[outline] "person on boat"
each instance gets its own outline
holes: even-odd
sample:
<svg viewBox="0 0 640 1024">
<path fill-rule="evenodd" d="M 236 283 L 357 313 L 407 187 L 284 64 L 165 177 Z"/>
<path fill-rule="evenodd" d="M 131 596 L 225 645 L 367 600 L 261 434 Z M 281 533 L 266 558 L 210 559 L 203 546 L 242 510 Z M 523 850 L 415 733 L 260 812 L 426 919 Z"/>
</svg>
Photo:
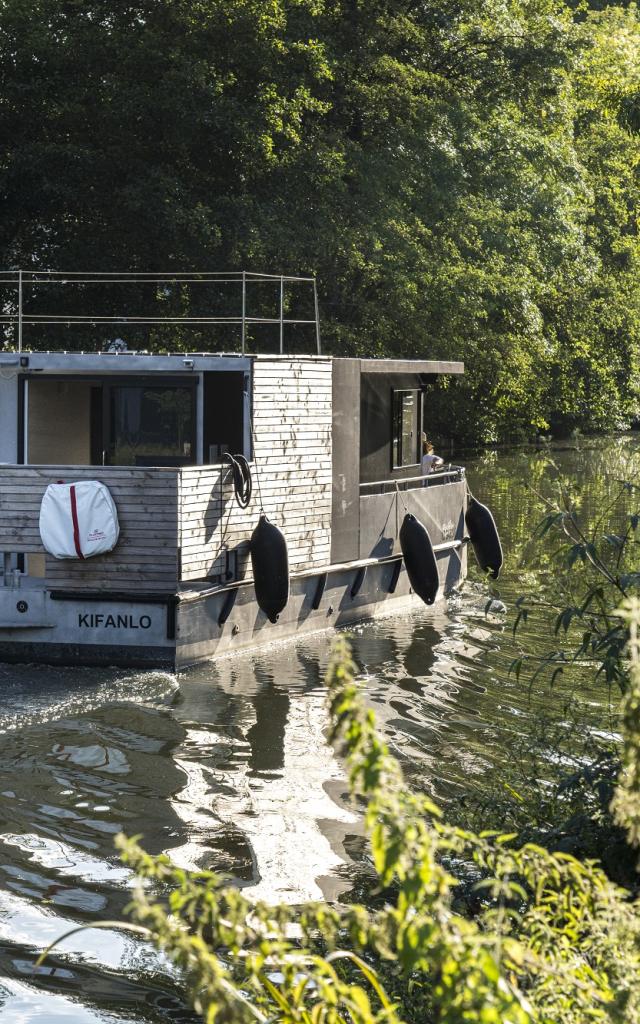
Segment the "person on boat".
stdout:
<svg viewBox="0 0 640 1024">
<path fill-rule="evenodd" d="M 440 469 L 444 464 L 443 459 L 435 454 L 433 446 L 423 431 L 422 436 L 422 452 L 421 469 L 423 475 L 427 475 L 435 470 Z"/>
</svg>

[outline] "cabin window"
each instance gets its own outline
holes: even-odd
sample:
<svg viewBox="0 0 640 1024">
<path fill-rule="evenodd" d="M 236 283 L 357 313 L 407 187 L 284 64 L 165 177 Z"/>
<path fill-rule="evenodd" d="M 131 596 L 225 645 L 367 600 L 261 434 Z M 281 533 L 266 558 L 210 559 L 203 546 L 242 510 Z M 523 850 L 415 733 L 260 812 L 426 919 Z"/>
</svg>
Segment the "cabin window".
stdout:
<svg viewBox="0 0 640 1024">
<path fill-rule="evenodd" d="M 147 466 L 178 466 L 195 462 L 195 391 L 193 387 L 169 386 L 155 384 L 110 385 L 110 393 L 108 462 L 112 465 Z"/>
<path fill-rule="evenodd" d="M 26 405 L 27 411 L 23 458 L 32 464 L 151 466 L 179 466 L 196 462 L 196 380 L 185 383 L 174 379 L 119 378 L 70 378 L 56 375 L 49 378 L 30 378 L 24 382 L 28 388 Z"/>
<path fill-rule="evenodd" d="M 392 469 L 420 464 L 420 392 L 416 390 L 394 390 L 393 398 Z"/>
<path fill-rule="evenodd" d="M 203 432 L 204 463 L 216 463 L 221 461 L 223 452 L 244 454 L 249 458 L 250 450 L 245 433 L 245 429 L 249 406 L 249 382 L 243 371 L 213 371 L 204 373 Z"/>
</svg>

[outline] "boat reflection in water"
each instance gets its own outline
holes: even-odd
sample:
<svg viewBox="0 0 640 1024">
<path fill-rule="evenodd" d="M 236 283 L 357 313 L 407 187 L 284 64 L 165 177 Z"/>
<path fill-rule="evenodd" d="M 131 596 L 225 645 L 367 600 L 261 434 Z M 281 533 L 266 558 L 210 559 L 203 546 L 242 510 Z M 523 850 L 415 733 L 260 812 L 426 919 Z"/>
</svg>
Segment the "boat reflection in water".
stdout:
<svg viewBox="0 0 640 1024">
<path fill-rule="evenodd" d="M 325 740 L 328 726 L 324 678 L 330 645 L 326 633 L 293 645 L 272 647 L 253 657 L 221 659 L 206 667 L 195 667 L 180 677 L 180 690 L 172 714 L 185 726 L 185 738 L 172 755 L 187 777 L 184 787 L 171 798 L 172 807 L 187 827 L 188 841 L 169 850 L 173 859 L 183 867 L 224 869 L 261 899 L 294 902 L 316 898 L 336 899 L 351 887 L 353 874 L 350 850 L 361 845 L 362 823 L 348 796 L 343 764 Z M 382 729 L 409 772 L 423 771 L 431 738 L 443 732 L 442 713 L 447 704 L 453 705 L 460 688 L 458 655 L 472 660 L 476 652 L 474 640 L 451 618 L 444 603 L 423 622 L 419 615 L 387 618 L 373 626 L 358 626 L 351 635 L 355 655 Z"/>
<path fill-rule="evenodd" d="M 195 669 L 182 678 L 180 698 L 173 712 L 186 728 L 185 738 L 174 757 L 187 776 L 186 786 L 171 799 L 175 812 L 190 826 L 188 843 L 172 850 L 171 857 L 184 867 L 225 867 L 242 884 L 252 886 L 252 894 L 265 900 L 295 902 L 318 898 L 335 899 L 348 885 L 339 873 L 347 859 L 343 847 L 344 834 L 358 828 L 358 818 L 343 798 L 345 782 L 342 764 L 326 741 L 327 714 L 322 675 L 317 659 L 311 662 L 297 647 L 267 649 L 257 658 L 220 660 L 206 670 Z M 311 639 L 306 646 L 321 656 L 326 640 Z"/>
</svg>

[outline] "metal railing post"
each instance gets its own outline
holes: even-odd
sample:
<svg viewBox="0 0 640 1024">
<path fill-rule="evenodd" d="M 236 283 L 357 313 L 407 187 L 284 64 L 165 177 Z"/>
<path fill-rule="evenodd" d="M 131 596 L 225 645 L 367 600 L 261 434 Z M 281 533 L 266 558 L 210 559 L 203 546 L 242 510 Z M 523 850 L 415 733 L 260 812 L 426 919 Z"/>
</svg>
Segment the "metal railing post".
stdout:
<svg viewBox="0 0 640 1024">
<path fill-rule="evenodd" d="M 282 355 L 284 351 L 284 321 L 283 317 L 284 311 L 284 279 L 282 275 L 280 277 L 280 321 L 279 326 L 280 336 L 279 334 L 280 341 L 279 346 L 280 354 Z"/>
<path fill-rule="evenodd" d="M 320 332 L 319 311 L 316 280 L 314 276 L 313 283 L 314 301 L 316 336 L 317 355 L 321 355 L 321 341 Z"/>
<path fill-rule="evenodd" d="M 246 271 L 242 270 L 242 355 L 245 354 L 246 330 Z"/>
<path fill-rule="evenodd" d="M 22 353 L 23 311 L 23 271 L 19 269 L 18 274 L 18 352 Z"/>
</svg>

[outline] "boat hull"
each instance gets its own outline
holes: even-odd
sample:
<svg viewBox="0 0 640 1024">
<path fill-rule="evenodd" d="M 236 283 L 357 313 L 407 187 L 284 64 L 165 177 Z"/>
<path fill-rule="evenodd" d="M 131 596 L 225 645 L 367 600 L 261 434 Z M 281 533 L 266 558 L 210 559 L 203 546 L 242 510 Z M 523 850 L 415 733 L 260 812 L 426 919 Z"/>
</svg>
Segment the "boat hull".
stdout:
<svg viewBox="0 0 640 1024">
<path fill-rule="evenodd" d="M 217 589 L 193 586 L 176 594 L 137 595 L 102 592 L 86 593 L 30 588 L 0 589 L 0 661 L 98 666 L 109 665 L 137 668 L 158 668 L 176 671 L 209 659 L 261 647 L 312 632 L 336 628 L 413 608 L 430 611 L 412 591 L 408 576 L 399 558 L 334 566 L 292 578 L 289 602 L 274 625 L 259 608 L 251 581 Z M 466 545 L 457 542 L 436 553 L 440 582 L 439 599 L 460 584 L 466 574 Z"/>
</svg>

